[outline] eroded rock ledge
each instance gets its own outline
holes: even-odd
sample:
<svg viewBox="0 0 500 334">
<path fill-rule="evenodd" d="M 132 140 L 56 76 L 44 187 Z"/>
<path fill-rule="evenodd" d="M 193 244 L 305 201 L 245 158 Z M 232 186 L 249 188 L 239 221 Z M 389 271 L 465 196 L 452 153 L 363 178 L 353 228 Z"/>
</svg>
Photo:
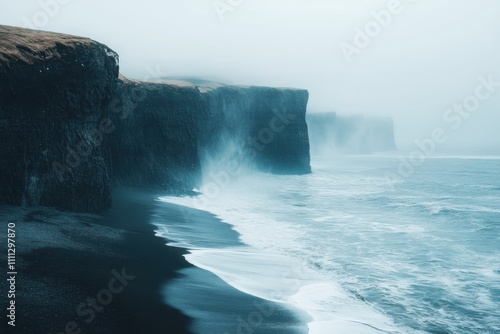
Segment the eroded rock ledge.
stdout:
<svg viewBox="0 0 500 334">
<path fill-rule="evenodd" d="M 308 132 L 305 117 L 308 95 L 306 90 L 257 87 L 237 87 L 187 81 L 139 82 L 119 76 L 118 55 L 108 47 L 90 39 L 5 26 L 0 26 L 0 162 L 0 204 L 52 206 L 73 211 L 99 212 L 110 208 L 112 187 L 118 184 L 157 187 L 175 193 L 184 193 L 199 185 L 204 159 L 208 156 L 216 157 L 230 143 L 240 153 L 235 159 L 245 160 L 261 170 L 275 173 L 300 174 L 310 172 Z"/>
</svg>

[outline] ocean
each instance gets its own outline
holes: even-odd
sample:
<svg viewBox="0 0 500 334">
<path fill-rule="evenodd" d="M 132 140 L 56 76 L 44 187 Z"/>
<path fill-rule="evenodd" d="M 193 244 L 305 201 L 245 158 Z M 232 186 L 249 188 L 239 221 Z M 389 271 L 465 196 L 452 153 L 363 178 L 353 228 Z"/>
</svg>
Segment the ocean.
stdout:
<svg viewBox="0 0 500 334">
<path fill-rule="evenodd" d="M 219 227 L 200 224 L 193 226 L 189 216 L 182 222 L 173 225 L 166 217 L 159 214 L 154 222 L 158 228 L 158 235 L 166 238 L 170 245 L 189 249 L 186 259 L 194 265 L 213 273 L 240 291 L 301 310 L 309 315 L 308 327 L 311 334 L 418 333 L 500 333 L 500 157 L 437 156 L 428 158 L 410 174 L 390 183 L 388 175 L 397 175 L 400 164 L 399 155 L 381 155 L 317 157 L 312 159 L 313 174 L 298 176 L 282 176 L 246 171 L 230 178 L 216 170 L 205 174 L 203 194 L 196 197 L 161 197 L 161 201 L 209 211 L 229 225 L 231 233 L 221 233 Z"/>
</svg>

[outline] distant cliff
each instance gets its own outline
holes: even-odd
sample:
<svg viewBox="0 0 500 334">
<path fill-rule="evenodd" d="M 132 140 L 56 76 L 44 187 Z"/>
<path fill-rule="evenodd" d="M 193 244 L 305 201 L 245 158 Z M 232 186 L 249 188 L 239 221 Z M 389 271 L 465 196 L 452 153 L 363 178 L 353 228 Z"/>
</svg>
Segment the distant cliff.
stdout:
<svg viewBox="0 0 500 334">
<path fill-rule="evenodd" d="M 53 206 L 74 211 L 100 212 L 110 207 L 112 187 L 118 184 L 160 187 L 174 193 L 184 193 L 200 184 L 203 161 L 208 156 L 215 157 L 224 144 L 235 143 L 240 153 L 239 159 L 245 160 L 260 170 L 276 173 L 302 174 L 310 172 L 309 144 L 305 117 L 308 93 L 304 90 L 257 87 L 235 87 L 212 84 L 197 85 L 191 82 L 141 82 L 119 77 L 118 55 L 103 44 L 84 38 L 4 26 L 0 26 L 0 139 L 3 144 L 0 148 L 0 204 Z"/>
<path fill-rule="evenodd" d="M 308 114 L 307 119 L 311 148 L 311 154 L 337 153 L 350 154 L 363 154 L 386 151 L 396 150 L 394 135 L 394 126 L 392 118 L 386 117 L 366 117 L 358 115 L 352 116 L 341 116 L 334 113 L 314 113 Z"/>
</svg>

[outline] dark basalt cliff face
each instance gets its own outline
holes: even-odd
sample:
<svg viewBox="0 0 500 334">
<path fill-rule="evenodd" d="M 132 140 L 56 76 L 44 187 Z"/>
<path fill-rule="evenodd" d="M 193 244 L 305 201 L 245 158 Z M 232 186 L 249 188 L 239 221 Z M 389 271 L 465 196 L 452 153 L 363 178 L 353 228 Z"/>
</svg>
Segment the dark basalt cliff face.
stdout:
<svg viewBox="0 0 500 334">
<path fill-rule="evenodd" d="M 106 144 L 99 136 L 99 121 L 105 117 L 106 110 L 116 89 L 118 72 L 118 55 L 104 45 L 84 38 L 0 26 L 0 143 L 0 203 L 55 206 L 78 211 L 99 211 L 110 207 L 110 181 L 106 158 Z"/>
<path fill-rule="evenodd" d="M 386 151 L 396 150 L 394 135 L 394 126 L 393 119 L 388 117 L 383 118 L 357 116 L 340 116 L 335 113 L 316 113 L 307 115 L 307 120 L 311 145 L 311 154 L 318 154 L 338 153 L 351 154 L 362 154 Z"/>
<path fill-rule="evenodd" d="M 200 132 L 202 136 L 200 146 L 205 152 L 214 153 L 226 148 L 229 142 L 233 148 L 237 148 L 241 160 L 246 160 L 260 170 L 280 174 L 302 174 L 311 172 L 310 163 L 308 132 L 305 118 L 308 99 L 308 92 L 303 90 L 280 88 L 254 87 L 238 87 L 223 86 L 213 89 L 200 88 L 206 111 L 205 115 L 206 119 Z"/>
<path fill-rule="evenodd" d="M 202 105 L 199 91 L 194 88 L 163 84 L 134 81 L 122 77 L 119 82 L 117 98 L 112 106 L 112 113 L 118 116 L 116 123 L 116 131 L 110 136 L 112 169 L 115 183 L 139 186 L 153 186 L 180 192 L 190 191 L 200 181 L 200 162 L 198 155 L 199 132 L 198 128 L 199 118 L 202 114 Z"/>
<path fill-rule="evenodd" d="M 305 116 L 308 94 L 305 90 L 281 89 L 260 87 L 198 86 L 192 83 L 142 82 L 124 79 L 118 75 L 118 55 L 106 46 L 89 39 L 24 29 L 0 26 L 0 161 L 0 204 L 52 206 L 74 211 L 100 212 L 110 207 L 112 186 L 119 184 L 126 185 L 153 186 L 175 193 L 185 193 L 199 185 L 204 157 L 212 155 L 230 142 L 238 144 L 244 157 L 261 170 L 277 173 L 291 173 L 298 174 L 310 172 L 309 157 L 309 146 Z"/>
</svg>

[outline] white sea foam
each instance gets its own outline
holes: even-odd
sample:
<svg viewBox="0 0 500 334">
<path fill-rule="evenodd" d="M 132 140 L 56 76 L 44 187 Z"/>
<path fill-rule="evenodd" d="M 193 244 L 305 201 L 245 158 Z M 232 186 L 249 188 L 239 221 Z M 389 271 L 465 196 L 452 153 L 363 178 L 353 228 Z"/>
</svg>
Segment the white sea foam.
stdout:
<svg viewBox="0 0 500 334">
<path fill-rule="evenodd" d="M 480 205 L 471 205 L 465 204 L 461 205 L 457 204 L 452 204 L 440 202 L 434 202 L 423 202 L 420 204 L 429 209 L 431 214 L 438 214 L 444 212 L 467 212 L 465 211 L 475 212 L 498 213 L 500 213 L 500 209 L 493 208 Z"/>
<path fill-rule="evenodd" d="M 350 296 L 339 285 L 327 280 L 316 272 L 304 266 L 297 261 L 281 255 L 271 254 L 249 247 L 242 247 L 237 249 L 209 250 L 195 250 L 184 256 L 190 263 L 215 274 L 235 288 L 246 293 L 271 301 L 290 304 L 303 310 L 311 316 L 312 320 L 309 324 L 309 333 L 313 334 L 340 333 L 353 333 L 364 334 L 385 332 L 386 333 L 402 333 L 403 331 L 395 326 L 389 318 L 378 312 L 365 303 Z"/>
<path fill-rule="evenodd" d="M 185 256 L 188 262 L 198 267 L 214 273 L 230 285 L 239 290 L 266 300 L 288 304 L 304 311 L 311 316 L 312 320 L 308 325 L 310 334 L 363 333 L 405 333 L 406 331 L 395 325 L 392 320 L 362 300 L 345 291 L 341 286 L 307 266 L 301 261 L 292 257 L 248 246 L 219 249 L 202 249 L 195 247 Z M 219 210 L 213 203 L 213 211 L 226 221 L 234 221 L 236 229 L 243 232 L 242 239 L 250 244 L 256 244 L 269 249 L 269 242 L 273 239 L 280 243 L 287 238 L 291 241 L 297 233 L 285 230 L 291 226 L 284 225 L 280 228 L 278 222 L 257 222 L 249 227 L 246 222 L 250 215 L 241 216 L 240 210 Z M 189 198 L 163 197 L 162 201 L 196 208 L 195 201 Z M 161 235 L 170 239 L 174 235 L 181 240 L 190 239 L 189 235 L 182 236 L 177 232 L 170 234 L 166 232 Z M 278 230 L 280 234 L 280 238 L 269 238 L 270 235 L 275 235 Z M 172 245 L 185 245 L 189 242 L 174 242 Z M 340 214 L 340 218 L 346 218 L 345 214 Z M 269 228 L 266 232 L 266 223 Z"/>
<path fill-rule="evenodd" d="M 351 160 L 313 166 L 316 174 L 297 177 L 260 174 L 241 176 L 237 182 L 221 188 L 217 196 L 209 197 L 207 201 L 170 197 L 162 200 L 212 212 L 235 230 L 246 247 L 221 247 L 222 239 L 206 247 L 212 235 L 196 234 L 196 228 L 169 228 L 165 236 L 179 245 L 191 245 L 187 260 L 214 273 L 238 289 L 269 300 L 284 302 L 304 310 L 311 316 L 310 333 L 321 334 L 350 333 L 414 333 L 416 328 L 426 332 L 462 332 L 464 328 L 474 334 L 495 332 L 498 327 L 499 310 L 500 272 L 498 266 L 500 234 L 498 227 L 500 194 L 494 191 L 499 183 L 497 159 L 453 161 L 454 172 L 440 173 L 452 163 L 446 159 L 434 159 L 391 192 L 385 188 L 384 170 L 392 168 L 398 159 L 376 159 L 368 162 L 368 157 L 339 158 Z M 296 285 L 279 284 L 285 273 L 296 267 L 304 269 L 289 275 Z"/>
</svg>

